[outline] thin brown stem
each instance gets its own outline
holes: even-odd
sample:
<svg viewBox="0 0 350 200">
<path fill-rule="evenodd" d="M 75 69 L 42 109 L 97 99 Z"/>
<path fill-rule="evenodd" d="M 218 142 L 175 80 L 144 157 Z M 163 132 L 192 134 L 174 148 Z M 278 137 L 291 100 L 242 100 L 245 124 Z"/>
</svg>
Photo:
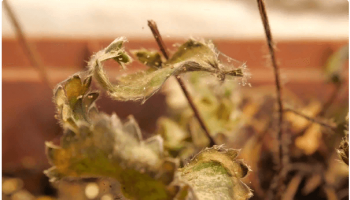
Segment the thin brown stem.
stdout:
<svg viewBox="0 0 350 200">
<path fill-rule="evenodd" d="M 283 112 L 282 93 L 282 89 L 280 81 L 279 70 L 278 64 L 277 63 L 274 49 L 274 45 L 272 36 L 266 10 L 265 4 L 263 0 L 257 0 L 257 2 L 260 14 L 264 28 L 270 56 L 272 63 L 272 64 L 274 71 L 276 90 L 278 106 L 279 110 L 278 109 L 279 115 L 278 132 L 277 139 L 279 143 L 278 152 L 277 151 L 278 156 L 276 156 L 277 162 L 277 171 L 279 175 L 281 171 L 283 169 L 284 165 L 288 163 L 288 149 L 287 147 L 283 148 L 282 141 L 283 131 L 282 127 L 283 121 Z M 279 177 L 277 182 L 282 183 L 283 181 L 283 177 Z M 272 184 L 275 185 L 280 188 L 284 185 L 282 184 Z"/>
<path fill-rule="evenodd" d="M 8 3 L 8 0 L 4 0 L 3 3 L 4 7 L 7 12 L 13 26 L 14 26 L 19 42 L 28 58 L 29 58 L 30 62 L 38 71 L 40 75 L 43 82 L 51 89 L 52 87 L 50 81 L 49 81 L 47 73 L 45 69 L 34 50 L 31 48 L 26 38 L 18 21 L 12 9 Z"/>
<path fill-rule="evenodd" d="M 285 200 L 293 200 L 298 189 L 303 179 L 304 175 L 302 173 L 298 173 L 293 177 L 289 183 L 285 192 L 282 199 Z"/>
<path fill-rule="evenodd" d="M 210 146 L 216 145 L 214 140 L 210 134 L 208 129 L 200 115 L 199 111 L 195 105 L 193 100 L 184 82 L 181 78 L 181 77 L 176 76 L 176 78 L 182 89 L 187 99 L 189 104 L 193 111 L 201 127 L 210 141 Z M 158 29 L 157 25 L 153 20 L 149 20 L 148 22 L 148 26 L 149 26 L 153 34 L 154 38 L 155 38 L 160 49 L 163 55 L 166 59 L 169 59 L 169 54 L 163 41 L 160 33 Z"/>
<path fill-rule="evenodd" d="M 291 112 L 306 119 L 311 122 L 318 124 L 322 126 L 330 129 L 334 131 L 335 131 L 337 127 L 333 125 L 325 123 L 319 120 L 308 116 L 298 111 L 291 109 L 284 109 L 284 112 Z"/>
<path fill-rule="evenodd" d="M 169 53 L 166 48 L 165 44 L 158 29 L 156 22 L 152 20 L 148 20 L 148 25 L 150 28 L 156 41 L 157 41 L 157 43 L 164 57 L 168 60 L 169 58 Z"/>
</svg>

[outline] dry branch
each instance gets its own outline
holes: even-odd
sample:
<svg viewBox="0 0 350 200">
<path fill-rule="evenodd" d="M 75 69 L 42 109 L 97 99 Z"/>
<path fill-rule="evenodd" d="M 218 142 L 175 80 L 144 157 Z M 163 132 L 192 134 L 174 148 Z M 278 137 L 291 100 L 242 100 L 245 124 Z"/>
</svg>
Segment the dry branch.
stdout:
<svg viewBox="0 0 350 200">
<path fill-rule="evenodd" d="M 288 162 L 288 145 L 284 145 L 287 146 L 283 148 L 282 140 L 283 132 L 282 126 L 283 122 L 283 111 L 282 94 L 282 90 L 279 73 L 279 68 L 276 59 L 273 40 L 267 15 L 266 10 L 265 4 L 263 0 L 257 0 L 258 7 L 264 28 L 270 56 L 274 72 L 275 81 L 277 98 L 279 116 L 278 125 L 278 132 L 277 139 L 279 143 L 278 151 L 277 152 L 278 156 L 276 156 L 277 164 L 277 174 L 278 178 L 275 178 L 276 183 L 272 183 L 271 188 L 274 192 L 276 188 L 279 188 L 277 193 L 277 198 L 281 194 L 282 190 L 283 184 L 279 184 L 283 182 L 283 177 L 281 176 L 281 172 L 283 168 Z"/>
<path fill-rule="evenodd" d="M 211 146 L 215 145 L 215 141 L 214 140 L 210 134 L 208 129 L 203 120 L 197 108 L 194 103 L 192 98 L 183 80 L 178 76 L 176 76 L 176 78 L 189 103 L 189 104 L 193 111 L 200 125 L 204 131 L 208 138 L 210 142 L 209 146 Z M 148 26 L 149 26 L 152 32 L 163 55 L 166 59 L 169 59 L 169 54 L 166 49 L 166 47 L 163 41 L 159 31 L 157 25 L 153 20 L 149 20 L 148 22 Z"/>
</svg>

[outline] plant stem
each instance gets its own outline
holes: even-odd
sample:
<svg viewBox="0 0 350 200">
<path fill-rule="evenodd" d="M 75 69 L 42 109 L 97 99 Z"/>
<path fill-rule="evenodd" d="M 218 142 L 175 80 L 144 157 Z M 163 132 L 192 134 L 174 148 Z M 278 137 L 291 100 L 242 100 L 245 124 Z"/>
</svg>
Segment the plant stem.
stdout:
<svg viewBox="0 0 350 200">
<path fill-rule="evenodd" d="M 9 0 L 4 0 L 3 3 L 4 7 L 7 12 L 12 24 L 14 27 L 20 44 L 27 55 L 32 65 L 33 66 L 37 69 L 40 75 L 43 82 L 52 90 L 52 86 L 48 78 L 48 76 L 46 71 L 44 67 L 40 61 L 37 54 L 35 52 L 30 46 L 26 38 L 18 21 L 10 6 L 7 1 Z"/>
<path fill-rule="evenodd" d="M 283 111 L 282 94 L 281 96 L 282 90 L 280 80 L 279 72 L 279 68 L 277 63 L 274 49 L 274 45 L 272 36 L 268 19 L 265 5 L 264 0 L 257 0 L 257 2 L 260 14 L 264 28 L 270 56 L 272 63 L 274 71 L 276 90 L 279 116 L 278 131 L 277 139 L 279 143 L 278 152 L 277 151 L 278 156 L 276 156 L 277 160 L 277 167 L 278 177 L 284 166 L 284 161 L 286 165 L 288 162 L 288 147 L 283 148 L 282 141 L 283 132 L 282 128 L 283 120 Z M 283 177 L 279 177 L 278 180 L 279 183 L 283 183 Z M 284 185 L 283 184 L 271 184 L 274 185 L 280 188 Z M 280 193 L 281 191 L 277 192 Z"/>
<path fill-rule="evenodd" d="M 308 120 L 312 122 L 328 128 L 334 131 L 335 131 L 337 127 L 333 125 L 328 124 L 313 118 L 306 115 L 298 111 L 291 109 L 284 109 L 284 112 L 291 112 Z"/>
<path fill-rule="evenodd" d="M 214 140 L 210 134 L 208 129 L 200 115 L 199 111 L 195 105 L 191 96 L 184 82 L 181 78 L 181 77 L 176 76 L 176 78 L 187 99 L 189 104 L 193 111 L 201 127 L 210 141 L 210 146 L 216 145 Z M 149 26 L 158 45 L 164 57 L 168 60 L 169 58 L 169 54 L 163 41 L 159 31 L 156 23 L 152 20 L 148 20 L 148 26 Z"/>
<path fill-rule="evenodd" d="M 163 55 L 166 59 L 167 61 L 169 58 L 169 53 L 166 48 L 165 44 L 158 29 L 156 22 L 152 20 L 148 20 L 148 25 L 150 28 L 155 39 L 156 40 L 159 47 Z"/>
</svg>

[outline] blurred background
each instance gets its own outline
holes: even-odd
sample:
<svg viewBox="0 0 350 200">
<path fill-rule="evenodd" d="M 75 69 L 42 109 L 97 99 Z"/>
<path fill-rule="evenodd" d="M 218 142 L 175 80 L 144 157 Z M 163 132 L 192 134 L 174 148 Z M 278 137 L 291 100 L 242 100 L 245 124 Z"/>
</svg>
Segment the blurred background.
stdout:
<svg viewBox="0 0 350 200">
<path fill-rule="evenodd" d="M 170 50 L 174 50 L 173 43 L 184 41 L 190 37 L 201 37 L 213 40 L 219 51 L 235 59 L 246 63 L 252 75 L 250 82 L 253 88 L 268 87 L 274 85 L 273 72 L 270 63 L 263 28 L 255 0 L 133 0 L 126 1 L 114 0 L 87 1 L 82 0 L 9 0 L 13 13 L 33 54 L 28 53 L 25 43 L 18 39 L 18 33 L 6 9 L 2 5 L 2 57 L 3 115 L 2 128 L 3 198 L 18 199 L 25 195 L 28 199 L 57 197 L 57 190 L 49 184 L 47 179 L 42 172 L 49 167 L 44 150 L 44 141 L 58 140 L 62 132 L 54 116 L 55 112 L 51 88 L 71 75 L 84 69 L 91 55 L 106 46 L 117 37 L 124 36 L 128 38 L 127 49 L 149 48 L 158 49 L 151 32 L 147 25 L 147 20 L 153 19 L 157 23 L 164 40 Z M 349 26 L 349 6 L 347 0 L 267 0 L 267 9 L 273 36 L 276 42 L 277 57 L 281 68 L 281 77 L 286 91 L 293 93 L 303 101 L 315 100 L 323 102 L 333 93 L 334 87 L 325 77 L 324 69 L 329 57 L 343 47 L 348 46 Z M 164 94 L 158 93 L 141 106 L 139 102 L 114 102 L 102 95 L 98 103 L 100 110 L 109 113 L 116 112 L 122 119 L 130 115 L 134 115 L 144 133 L 151 133 L 155 131 L 157 118 L 167 114 L 165 98 Z M 348 64 L 346 60 L 340 74 L 346 82 L 337 93 L 337 97 L 332 105 L 332 111 L 346 113 L 348 109 Z M 117 65 L 112 65 L 107 69 L 113 76 L 122 73 Z M 140 69 L 141 65 L 133 63 L 128 70 L 133 71 Z M 242 93 L 249 92 L 250 87 L 242 87 Z M 47 82 L 43 81 L 42 74 L 46 74 Z M 60 199 L 66 199 L 61 193 Z M 271 87 L 271 94 L 276 91 Z"/>
</svg>

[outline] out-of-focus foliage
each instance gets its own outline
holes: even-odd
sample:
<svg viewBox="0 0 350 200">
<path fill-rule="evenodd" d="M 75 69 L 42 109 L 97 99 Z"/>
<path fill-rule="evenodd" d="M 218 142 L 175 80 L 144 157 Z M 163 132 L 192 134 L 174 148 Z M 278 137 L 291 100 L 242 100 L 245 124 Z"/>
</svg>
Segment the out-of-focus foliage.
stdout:
<svg viewBox="0 0 350 200">
<path fill-rule="evenodd" d="M 348 54 L 349 56 L 349 47 L 347 46 L 341 48 L 330 56 L 327 61 L 325 67 L 325 73 L 327 77 L 328 80 L 334 83 L 338 83 L 343 81 L 343 77 L 342 74 L 345 61 L 349 59 Z"/>
<path fill-rule="evenodd" d="M 5 200 L 87 200 L 91 199 L 110 200 L 114 200 L 116 199 L 121 200 L 125 199 L 121 194 L 120 188 L 120 184 L 112 178 L 95 178 L 76 180 L 65 180 L 53 185 L 57 190 L 57 195 L 49 195 L 39 194 L 25 189 L 24 183 L 23 179 L 4 176 L 2 182 L 2 199 Z"/>
<path fill-rule="evenodd" d="M 285 166 L 287 180 L 286 181 L 286 193 L 282 195 L 285 199 L 314 198 L 323 198 L 319 192 L 324 190 L 324 184 L 334 184 L 332 188 L 327 190 L 338 190 L 345 187 L 347 181 L 348 169 L 344 164 L 336 161 L 336 153 L 335 149 L 339 135 L 332 130 L 319 124 L 313 123 L 300 116 L 288 112 L 284 114 L 285 118 L 284 128 L 285 132 L 289 137 L 282 141 L 288 148 L 288 157 L 291 161 Z M 242 110 L 242 117 L 248 118 L 251 123 L 245 123 L 236 136 L 242 139 L 232 144 L 242 149 L 241 155 L 251 167 L 253 171 L 248 178 L 254 191 L 254 196 L 258 199 L 262 199 L 269 191 L 269 186 L 273 177 L 276 172 L 271 167 L 274 163 L 274 155 L 276 144 L 273 137 L 270 133 L 276 131 L 276 116 L 270 114 L 276 112 L 276 103 L 273 96 L 268 93 L 264 93 L 264 88 L 253 88 L 251 92 L 247 92 L 242 98 L 242 104 L 239 106 Z M 315 100 L 305 103 L 299 100 L 292 94 L 285 89 L 284 92 L 284 97 L 298 109 L 311 118 L 317 118 L 317 114 L 320 110 L 320 103 Z"/>
<path fill-rule="evenodd" d="M 231 127 L 226 125 L 220 127 L 225 136 L 223 140 L 228 146 L 234 146 L 242 149 L 241 155 L 246 160 L 253 170 L 248 178 L 254 191 L 254 197 L 262 199 L 269 190 L 268 186 L 275 172 L 273 168 L 274 162 L 273 157 L 276 145 L 275 140 L 271 134 L 277 130 L 277 116 L 271 113 L 276 113 L 276 104 L 275 99 L 271 92 L 274 88 L 258 87 L 250 88 L 243 94 L 231 84 L 230 92 L 220 96 L 220 89 L 225 88 L 225 84 L 219 87 L 212 87 L 207 77 L 201 77 L 193 73 L 186 78 L 190 84 L 196 105 L 200 109 L 204 120 L 209 129 L 213 121 L 221 121 L 227 124 L 235 124 Z M 319 124 L 311 122 L 303 117 L 290 112 L 285 112 L 285 132 L 290 136 L 284 145 L 289 145 L 289 157 L 291 161 L 287 168 L 287 186 L 288 192 L 284 196 L 291 199 L 304 196 L 313 197 L 321 197 L 314 192 L 324 189 L 324 184 L 336 184 L 335 188 L 344 188 L 344 182 L 347 176 L 347 167 L 335 160 L 335 146 L 338 135 L 332 130 Z M 159 134 L 165 134 L 165 145 L 169 141 L 172 156 L 177 152 L 184 161 L 194 152 L 198 152 L 196 142 L 192 142 L 195 137 L 190 130 L 195 127 L 191 117 L 185 117 L 193 115 L 185 100 L 181 98 L 181 91 L 170 81 L 166 89 L 167 101 L 172 114 L 171 118 L 159 120 Z M 304 102 L 291 92 L 284 89 L 285 105 L 290 105 L 311 118 L 317 118 L 318 113 L 322 111 L 322 103 L 315 99 Z M 230 102 L 231 107 L 227 107 L 227 111 L 231 111 L 231 120 L 222 120 L 223 114 L 217 115 L 211 113 L 211 118 L 206 118 L 206 112 L 217 109 L 220 104 L 207 102 L 221 102 L 221 100 Z M 320 120 L 334 127 L 335 123 L 330 120 Z M 297 190 L 302 181 L 306 181 L 306 185 L 302 185 L 302 190 Z M 170 130 L 176 130 L 178 137 L 172 135 Z M 223 135 L 219 134 L 215 139 L 219 140 Z M 332 189 L 326 189 L 328 196 Z M 200 101 L 201 98 L 210 100 Z"/>
<path fill-rule="evenodd" d="M 201 115 L 207 126 L 210 133 L 216 141 L 221 144 L 235 138 L 236 133 L 242 125 L 244 121 L 240 116 L 240 112 L 238 108 L 240 95 L 237 87 L 231 82 L 226 82 L 222 83 L 213 77 L 199 78 L 203 75 L 200 73 L 192 73 L 185 77 L 188 79 L 191 92 L 194 102 L 201 113 Z M 172 155 L 178 155 L 184 160 L 194 153 L 198 152 L 210 143 L 200 126 L 186 100 L 182 98 L 182 92 L 175 83 L 169 81 L 166 88 L 167 102 L 172 115 L 171 118 L 161 118 L 158 122 L 158 133 L 162 135 L 167 146 Z M 179 134 L 173 134 L 174 131 Z"/>
<path fill-rule="evenodd" d="M 55 198 L 48 196 L 44 195 L 36 196 L 25 189 L 23 180 L 19 178 L 9 177 L 3 176 L 2 179 L 2 200 L 54 200 Z"/>
</svg>

